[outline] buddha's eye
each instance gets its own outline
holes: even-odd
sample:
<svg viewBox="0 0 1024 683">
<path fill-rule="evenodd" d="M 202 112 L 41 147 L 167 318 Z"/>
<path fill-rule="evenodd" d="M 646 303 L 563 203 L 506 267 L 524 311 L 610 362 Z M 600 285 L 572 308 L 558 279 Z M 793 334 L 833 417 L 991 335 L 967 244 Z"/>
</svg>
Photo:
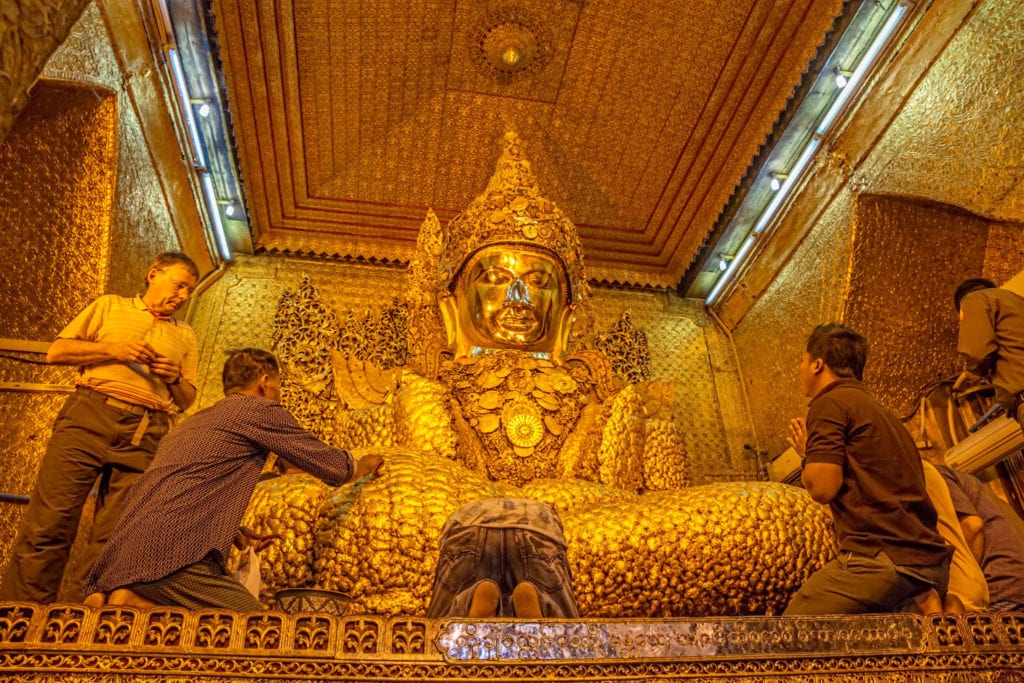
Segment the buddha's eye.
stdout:
<svg viewBox="0 0 1024 683">
<path fill-rule="evenodd" d="M 544 289 L 550 286 L 552 280 L 551 273 L 539 270 L 537 271 L 532 271 L 524 275 L 522 279 L 528 285 L 533 288 L 540 289 Z"/>
<path fill-rule="evenodd" d="M 512 274 L 507 270 L 502 268 L 491 268 L 484 271 L 480 276 L 478 280 L 490 285 L 502 285 L 511 283 L 514 278 Z"/>
</svg>

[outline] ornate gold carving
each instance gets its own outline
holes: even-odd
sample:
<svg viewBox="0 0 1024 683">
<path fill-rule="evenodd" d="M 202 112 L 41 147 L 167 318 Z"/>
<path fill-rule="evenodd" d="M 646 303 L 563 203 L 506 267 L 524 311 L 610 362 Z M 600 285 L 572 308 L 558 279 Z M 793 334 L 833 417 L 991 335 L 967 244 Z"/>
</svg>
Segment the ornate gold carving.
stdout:
<svg viewBox="0 0 1024 683">
<path fill-rule="evenodd" d="M 485 467 L 493 479 L 520 485 L 535 478 L 553 477 L 558 474 L 559 453 L 568 433 L 574 429 L 581 411 L 595 383 L 582 373 L 578 381 L 571 376 L 568 368 L 512 351 L 503 352 L 451 362 L 443 366 L 441 378 L 450 391 L 461 416 L 490 455 Z"/>
<path fill-rule="evenodd" d="M 215 672 L 218 680 L 241 683 L 257 677 L 296 683 L 312 680 L 446 681 L 451 680 L 562 680 L 572 683 L 597 680 L 794 679 L 905 681 L 907 676 L 941 680 L 1004 680 L 1007 672 L 1024 668 L 1020 637 L 1024 614 L 945 615 L 929 619 L 903 614 L 794 618 L 749 617 L 744 618 L 516 621 L 449 620 L 435 621 L 422 618 L 340 617 L 302 613 L 239 614 L 227 611 L 190 612 L 178 608 L 70 609 L 61 630 L 79 634 L 77 642 L 53 641 L 46 628 L 55 613 L 64 613 L 67 606 L 41 611 L 34 605 L 0 604 L 0 619 L 15 614 L 27 617 L 18 642 L 0 642 L 0 677 L 14 679 L 28 675 L 51 680 L 151 681 L 153 677 L 194 680 L 198 672 Z M 149 637 L 154 619 L 178 625 L 180 637 L 161 644 Z"/>
<path fill-rule="evenodd" d="M 397 654 L 416 655 L 425 655 L 428 642 L 426 624 L 420 620 L 409 619 L 402 621 L 394 621 L 391 625 L 391 637 L 392 651 Z"/>
<path fill-rule="evenodd" d="M 550 34 L 543 25 L 524 8 L 510 6 L 488 12 L 473 33 L 469 47 L 470 56 L 473 62 L 484 75 L 501 83 L 507 83 L 542 69 L 550 61 L 553 50 Z"/>
<path fill-rule="evenodd" d="M 256 649 L 277 649 L 281 647 L 283 621 L 281 617 L 271 614 L 251 617 L 246 620 L 246 629 L 244 639 L 244 647 Z"/>
<path fill-rule="evenodd" d="M 127 643 L 137 616 L 134 610 L 122 609 L 105 609 L 100 611 L 95 630 L 93 642 L 99 644 L 105 644 L 114 645 Z"/>
<path fill-rule="evenodd" d="M 81 634 L 80 630 L 81 620 L 86 612 L 81 608 L 61 607 L 48 610 L 48 620 L 44 628 L 43 642 L 56 643 L 77 643 Z"/>
<path fill-rule="evenodd" d="M 196 647 L 213 648 L 223 649 L 230 646 L 232 634 L 236 620 L 232 617 L 222 614 L 204 614 L 199 617 L 194 632 L 194 643 Z"/>
<path fill-rule="evenodd" d="M 343 652 L 350 654 L 373 654 L 378 652 L 381 627 L 378 621 L 371 619 L 360 619 L 356 620 L 345 620 L 344 625 Z"/>
<path fill-rule="evenodd" d="M 171 647 L 178 646 L 182 641 L 182 633 L 185 626 L 184 614 L 181 610 L 165 609 L 156 609 L 148 613 L 147 628 L 144 643 L 148 645 Z"/>
<path fill-rule="evenodd" d="M 311 650 L 322 651 L 327 649 L 333 625 L 330 619 L 323 617 L 301 617 L 296 620 L 294 647 L 298 650 Z"/>
<path fill-rule="evenodd" d="M 35 613 L 35 609 L 19 607 L 0 608 L 0 644 L 7 643 L 16 643 L 25 641 L 30 621 Z"/>
<path fill-rule="evenodd" d="M 616 377 L 624 381 L 634 383 L 651 380 L 650 355 L 646 333 L 633 325 L 630 312 L 627 308 L 609 332 L 598 335 L 595 346 L 608 357 Z"/>
</svg>

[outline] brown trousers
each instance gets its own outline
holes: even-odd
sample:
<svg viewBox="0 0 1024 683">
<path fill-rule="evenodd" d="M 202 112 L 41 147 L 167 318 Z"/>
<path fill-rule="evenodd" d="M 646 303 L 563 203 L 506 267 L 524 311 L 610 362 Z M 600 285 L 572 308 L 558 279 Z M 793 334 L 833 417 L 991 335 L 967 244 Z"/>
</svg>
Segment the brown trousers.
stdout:
<svg viewBox="0 0 1024 683">
<path fill-rule="evenodd" d="M 23 514 L 20 530 L 0 591 L 1 600 L 49 603 L 57 600 L 71 548 L 75 540 L 84 503 L 99 478 L 103 481 L 89 538 L 79 569 L 68 581 L 68 601 L 80 601 L 86 577 L 114 528 L 125 495 L 130 486 L 151 462 L 159 441 L 169 428 L 168 414 L 156 411 L 143 415 L 139 411 L 107 404 L 102 394 L 80 388 L 66 400 L 56 419 L 29 504 Z M 143 420 L 149 421 L 138 435 Z"/>
</svg>

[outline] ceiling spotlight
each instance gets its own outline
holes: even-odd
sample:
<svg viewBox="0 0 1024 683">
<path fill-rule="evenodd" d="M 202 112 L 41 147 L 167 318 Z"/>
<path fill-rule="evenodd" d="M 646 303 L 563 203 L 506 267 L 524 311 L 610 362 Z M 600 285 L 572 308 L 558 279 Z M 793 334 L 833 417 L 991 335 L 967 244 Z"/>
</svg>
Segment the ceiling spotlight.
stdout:
<svg viewBox="0 0 1024 683">
<path fill-rule="evenodd" d="M 849 79 L 852 75 L 852 72 L 837 68 L 835 71 L 835 82 L 837 87 L 841 89 L 846 87 L 849 83 Z"/>
<path fill-rule="evenodd" d="M 783 183 L 789 175 L 782 173 L 770 173 L 770 186 L 772 191 L 779 191 L 781 188 Z"/>
<path fill-rule="evenodd" d="M 199 105 L 197 111 L 198 115 L 204 118 L 208 117 L 211 111 L 212 99 L 208 98 L 190 98 L 190 103 Z"/>
<path fill-rule="evenodd" d="M 514 67 L 520 60 L 522 56 L 521 51 L 514 46 L 508 46 L 501 54 L 502 61 L 509 67 Z"/>
<path fill-rule="evenodd" d="M 223 207 L 223 212 L 226 217 L 231 218 L 240 212 L 237 202 L 230 200 L 217 200 L 217 203 Z"/>
</svg>

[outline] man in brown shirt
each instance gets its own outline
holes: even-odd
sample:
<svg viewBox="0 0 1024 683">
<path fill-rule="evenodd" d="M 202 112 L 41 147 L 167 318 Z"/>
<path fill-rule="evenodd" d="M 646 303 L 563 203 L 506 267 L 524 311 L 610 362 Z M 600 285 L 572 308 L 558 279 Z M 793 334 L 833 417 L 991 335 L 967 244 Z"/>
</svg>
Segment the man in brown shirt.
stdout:
<svg viewBox="0 0 1024 683">
<path fill-rule="evenodd" d="M 808 409 L 802 483 L 816 502 L 829 505 L 839 542 L 839 555 L 810 577 L 792 598 L 784 615 L 873 613 L 892 611 L 907 601 L 934 591 L 943 596 L 948 584 L 950 551 L 937 531 L 937 513 L 927 494 L 921 461 L 912 438 L 897 418 L 866 392 L 861 381 L 867 354 L 867 343 L 863 336 L 841 325 L 820 325 L 812 332 L 798 369 L 802 390 L 811 400 Z M 799 453 L 801 444 L 791 436 L 791 442 Z"/>
<path fill-rule="evenodd" d="M 995 402 L 1003 406 L 1009 414 L 1024 425 L 1024 412 L 1021 408 L 1021 395 L 1024 390 L 1024 299 L 1010 290 L 999 288 L 989 279 L 977 278 L 965 280 L 957 288 L 953 297 L 960 318 L 957 350 L 965 362 L 965 372 L 957 382 L 988 379 L 995 388 Z"/>
</svg>

